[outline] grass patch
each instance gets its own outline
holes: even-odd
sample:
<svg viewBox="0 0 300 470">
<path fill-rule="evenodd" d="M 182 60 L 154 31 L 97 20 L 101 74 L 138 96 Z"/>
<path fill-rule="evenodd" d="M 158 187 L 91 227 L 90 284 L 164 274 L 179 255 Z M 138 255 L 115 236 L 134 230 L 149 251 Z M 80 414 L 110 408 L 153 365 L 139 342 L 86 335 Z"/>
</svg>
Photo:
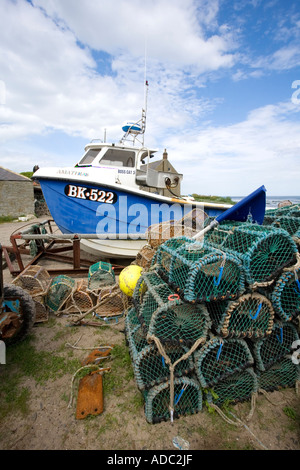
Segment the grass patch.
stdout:
<svg viewBox="0 0 300 470">
<path fill-rule="evenodd" d="M 300 422 L 300 416 L 297 411 L 293 408 L 289 406 L 287 406 L 283 408 L 283 410 L 284 414 L 290 419 L 288 426 L 287 424 L 287 429 L 292 432 L 296 432 L 299 430 Z"/>
<path fill-rule="evenodd" d="M 29 412 L 28 403 L 30 396 L 30 390 L 26 387 L 20 387 L 17 380 L 12 379 L 0 384 L 0 398 L 1 402 L 0 415 L 0 419 L 5 417 L 9 414 L 17 411 L 23 415 L 25 415 Z"/>
<path fill-rule="evenodd" d="M 12 371 L 14 368 L 19 376 L 23 376 L 32 377 L 37 383 L 42 384 L 49 380 L 55 379 L 67 373 L 72 373 L 77 366 L 77 368 L 81 365 L 77 359 L 69 361 L 62 357 L 46 351 L 37 351 L 34 347 L 32 343 L 31 337 L 27 337 L 24 341 L 10 347 L 7 352 L 7 367 L 12 366 Z"/>
<path fill-rule="evenodd" d="M 28 410 L 27 404 L 30 397 L 30 393 L 28 389 L 22 385 L 22 380 L 26 377 L 33 378 L 37 384 L 43 384 L 49 380 L 54 380 L 68 373 L 73 374 L 75 370 L 80 367 L 80 362 L 76 359 L 66 359 L 51 352 L 41 351 L 37 351 L 32 344 L 32 339 L 29 335 L 25 340 L 15 345 L 11 345 L 7 350 L 6 365 L 0 367 L 0 418 L 3 418 L 13 411 L 18 411 L 25 415 Z"/>
<path fill-rule="evenodd" d="M 16 217 L 10 216 L 1 216 L 0 219 L 0 224 L 12 222 L 16 220 Z"/>
<path fill-rule="evenodd" d="M 130 381 L 134 378 L 134 374 L 128 349 L 124 341 L 124 343 L 120 345 L 119 344 L 115 344 L 111 352 L 111 361 L 112 367 L 110 372 L 105 375 L 104 386 L 104 393 L 113 393 L 117 396 L 120 396 L 124 391 Z"/>
<path fill-rule="evenodd" d="M 297 420 L 298 419 L 299 421 L 299 416 L 295 410 L 293 408 L 289 407 L 285 407 L 284 409 L 283 407 L 283 411 L 286 415 L 287 416 L 293 420 Z"/>
</svg>

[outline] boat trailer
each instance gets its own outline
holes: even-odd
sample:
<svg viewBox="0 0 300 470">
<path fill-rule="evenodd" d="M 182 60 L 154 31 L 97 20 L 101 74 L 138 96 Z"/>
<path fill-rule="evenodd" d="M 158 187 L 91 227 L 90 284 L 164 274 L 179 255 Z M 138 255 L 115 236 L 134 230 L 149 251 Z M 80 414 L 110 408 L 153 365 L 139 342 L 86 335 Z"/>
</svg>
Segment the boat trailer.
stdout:
<svg viewBox="0 0 300 470">
<path fill-rule="evenodd" d="M 87 273 L 89 268 L 95 261 L 81 258 L 80 241 L 83 238 L 91 239 L 100 237 L 95 234 L 60 234 L 54 233 L 54 221 L 50 219 L 30 226 L 30 227 L 22 231 L 14 232 L 10 237 L 11 246 L 2 246 L 3 254 L 11 275 L 16 276 L 23 272 L 28 266 L 36 264 L 43 258 L 47 258 L 56 261 L 73 265 L 69 268 L 64 267 L 60 268 L 55 267 L 47 269 L 48 273 L 53 275 L 64 274 L 83 274 Z M 126 266 L 118 265 L 113 265 L 116 274 Z M 33 258 L 24 266 L 22 255 Z M 15 258 L 18 268 L 13 265 L 12 258 Z M 72 256 L 66 254 L 66 252 L 72 252 Z"/>
</svg>

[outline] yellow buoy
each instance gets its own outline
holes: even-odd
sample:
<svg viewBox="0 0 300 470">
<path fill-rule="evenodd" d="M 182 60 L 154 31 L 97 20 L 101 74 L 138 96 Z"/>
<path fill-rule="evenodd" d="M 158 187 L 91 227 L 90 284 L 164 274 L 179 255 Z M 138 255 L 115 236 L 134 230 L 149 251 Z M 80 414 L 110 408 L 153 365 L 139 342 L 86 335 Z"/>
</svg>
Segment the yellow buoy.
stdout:
<svg viewBox="0 0 300 470">
<path fill-rule="evenodd" d="M 138 280 L 140 277 L 143 270 L 140 266 L 136 265 L 131 265 L 129 266 L 128 266 L 122 270 L 119 276 L 119 286 L 123 293 L 125 293 L 127 296 L 132 297 L 134 290 Z"/>
</svg>

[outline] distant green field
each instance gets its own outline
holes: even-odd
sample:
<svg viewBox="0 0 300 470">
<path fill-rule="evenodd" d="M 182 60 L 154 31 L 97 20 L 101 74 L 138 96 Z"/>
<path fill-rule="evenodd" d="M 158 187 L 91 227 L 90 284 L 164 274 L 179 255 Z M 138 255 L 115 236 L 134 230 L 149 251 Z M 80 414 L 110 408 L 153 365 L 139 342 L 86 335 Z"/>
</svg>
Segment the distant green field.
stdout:
<svg viewBox="0 0 300 470">
<path fill-rule="evenodd" d="M 230 197 L 212 196 L 199 195 L 194 193 L 192 195 L 196 201 L 205 202 L 223 203 L 226 204 L 235 204 L 235 203 Z"/>
<path fill-rule="evenodd" d="M 20 174 L 29 178 L 31 178 L 33 174 L 33 172 L 31 171 L 24 171 L 26 172 L 21 172 Z"/>
</svg>

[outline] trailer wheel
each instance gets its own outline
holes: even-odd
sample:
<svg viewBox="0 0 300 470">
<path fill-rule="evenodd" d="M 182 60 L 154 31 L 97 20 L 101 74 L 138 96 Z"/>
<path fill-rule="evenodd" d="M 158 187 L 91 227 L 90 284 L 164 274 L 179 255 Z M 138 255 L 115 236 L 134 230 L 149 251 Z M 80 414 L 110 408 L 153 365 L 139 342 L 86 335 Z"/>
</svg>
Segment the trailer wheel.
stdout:
<svg viewBox="0 0 300 470">
<path fill-rule="evenodd" d="M 23 340 L 31 329 L 35 321 L 36 313 L 34 301 L 28 293 L 19 286 L 9 285 L 4 285 L 4 303 L 11 301 L 17 301 L 18 308 L 18 312 L 10 311 L 7 320 L 0 329 L 0 338 L 4 341 L 7 346 Z"/>
</svg>

